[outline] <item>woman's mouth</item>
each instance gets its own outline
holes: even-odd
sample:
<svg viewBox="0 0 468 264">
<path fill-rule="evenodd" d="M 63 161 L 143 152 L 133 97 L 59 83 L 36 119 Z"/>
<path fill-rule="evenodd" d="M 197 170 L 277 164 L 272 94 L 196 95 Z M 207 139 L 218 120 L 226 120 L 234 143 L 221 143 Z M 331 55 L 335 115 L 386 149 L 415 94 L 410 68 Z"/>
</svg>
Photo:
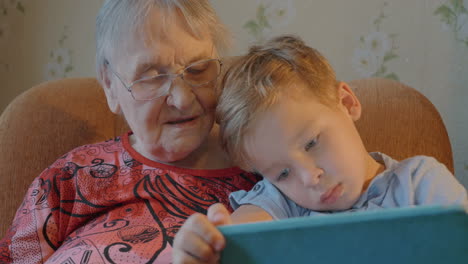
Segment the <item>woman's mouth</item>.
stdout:
<svg viewBox="0 0 468 264">
<path fill-rule="evenodd" d="M 193 123 L 197 118 L 197 116 L 195 116 L 193 117 L 177 119 L 166 122 L 166 124 L 173 125 L 187 125 Z"/>
<path fill-rule="evenodd" d="M 332 204 L 336 202 L 342 195 L 344 190 L 343 184 L 339 183 L 338 184 L 329 189 L 324 193 L 320 196 L 320 202 L 326 204 Z"/>
</svg>

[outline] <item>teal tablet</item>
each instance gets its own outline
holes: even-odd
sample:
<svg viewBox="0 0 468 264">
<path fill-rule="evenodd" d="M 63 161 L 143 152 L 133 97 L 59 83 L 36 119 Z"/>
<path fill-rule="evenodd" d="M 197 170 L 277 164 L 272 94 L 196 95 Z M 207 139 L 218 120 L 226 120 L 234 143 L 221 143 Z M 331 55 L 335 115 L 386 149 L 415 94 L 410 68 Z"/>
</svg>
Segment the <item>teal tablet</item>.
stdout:
<svg viewBox="0 0 468 264">
<path fill-rule="evenodd" d="M 464 208 L 456 206 L 447 207 L 435 206 L 420 206 L 409 208 L 397 208 L 374 211 L 359 212 L 297 218 L 276 221 L 227 226 L 220 227 L 221 232 L 225 235 L 227 242 L 226 248 L 222 252 L 221 263 L 226 264 L 230 263 L 243 264 L 254 263 L 258 264 L 285 263 L 325 263 L 330 264 L 341 263 L 369 263 L 388 264 L 392 263 L 457 264 L 468 264 L 468 216 Z"/>
</svg>

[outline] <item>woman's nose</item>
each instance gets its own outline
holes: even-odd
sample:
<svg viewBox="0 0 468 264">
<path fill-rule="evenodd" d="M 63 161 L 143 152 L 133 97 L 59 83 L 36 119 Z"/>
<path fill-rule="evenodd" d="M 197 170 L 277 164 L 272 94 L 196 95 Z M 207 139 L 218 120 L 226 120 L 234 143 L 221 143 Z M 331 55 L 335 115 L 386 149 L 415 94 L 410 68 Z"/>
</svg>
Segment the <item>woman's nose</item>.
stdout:
<svg viewBox="0 0 468 264">
<path fill-rule="evenodd" d="M 173 106 L 179 110 L 183 111 L 191 108 L 195 100 L 196 99 L 191 87 L 179 78 L 171 81 L 170 85 L 171 85 L 168 96 L 166 101 L 169 106 Z"/>
</svg>

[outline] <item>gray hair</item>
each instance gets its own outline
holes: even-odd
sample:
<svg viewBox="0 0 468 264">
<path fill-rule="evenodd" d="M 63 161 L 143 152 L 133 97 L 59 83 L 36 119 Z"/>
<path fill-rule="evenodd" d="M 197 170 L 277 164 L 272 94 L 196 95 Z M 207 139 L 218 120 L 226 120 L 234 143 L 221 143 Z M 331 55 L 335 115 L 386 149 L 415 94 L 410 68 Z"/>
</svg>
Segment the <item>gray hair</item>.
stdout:
<svg viewBox="0 0 468 264">
<path fill-rule="evenodd" d="M 207 28 L 209 36 L 212 38 L 216 51 L 222 54 L 228 50 L 230 42 L 230 34 L 218 17 L 208 0 L 106 0 L 99 12 L 96 21 L 96 68 L 99 80 L 101 70 L 103 69 L 110 55 L 110 51 L 118 49 L 119 45 L 123 41 L 123 35 L 129 32 L 137 32 L 141 29 L 143 24 L 147 21 L 150 11 L 156 8 L 162 11 L 161 26 L 163 30 L 173 15 L 174 10 L 179 12 L 193 35 L 200 37 Z"/>
</svg>

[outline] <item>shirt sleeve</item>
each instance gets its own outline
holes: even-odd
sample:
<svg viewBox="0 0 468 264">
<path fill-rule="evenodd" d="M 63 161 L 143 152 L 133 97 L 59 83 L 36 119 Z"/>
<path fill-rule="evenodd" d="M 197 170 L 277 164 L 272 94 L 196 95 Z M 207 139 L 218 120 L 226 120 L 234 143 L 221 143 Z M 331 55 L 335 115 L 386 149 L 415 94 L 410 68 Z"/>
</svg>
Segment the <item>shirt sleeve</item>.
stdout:
<svg viewBox="0 0 468 264">
<path fill-rule="evenodd" d="M 235 210 L 241 206 L 249 204 L 257 206 L 261 208 L 271 215 L 274 220 L 300 216 L 300 208 L 285 196 L 272 184 L 269 181 L 265 180 L 260 181 L 249 191 L 245 191 L 243 190 L 234 192 L 230 194 L 229 199 L 232 207 Z"/>
<path fill-rule="evenodd" d="M 59 215 L 60 201 L 61 196 L 57 182 L 68 176 L 67 163 L 64 156 L 52 165 L 41 173 L 31 184 L 28 189 L 22 203 L 17 211 L 12 223 L 5 236 L 0 242 L 0 263 L 42 263 L 55 252 L 56 248 L 64 241 L 66 225 L 68 221 L 68 217 L 64 215 Z"/>
<path fill-rule="evenodd" d="M 437 160 L 431 157 L 422 157 L 418 167 L 414 172 L 413 177 L 413 182 L 415 189 L 415 203 L 418 205 L 461 205 L 468 209 L 468 204 L 467 191 L 443 164 L 438 162 Z"/>
</svg>

